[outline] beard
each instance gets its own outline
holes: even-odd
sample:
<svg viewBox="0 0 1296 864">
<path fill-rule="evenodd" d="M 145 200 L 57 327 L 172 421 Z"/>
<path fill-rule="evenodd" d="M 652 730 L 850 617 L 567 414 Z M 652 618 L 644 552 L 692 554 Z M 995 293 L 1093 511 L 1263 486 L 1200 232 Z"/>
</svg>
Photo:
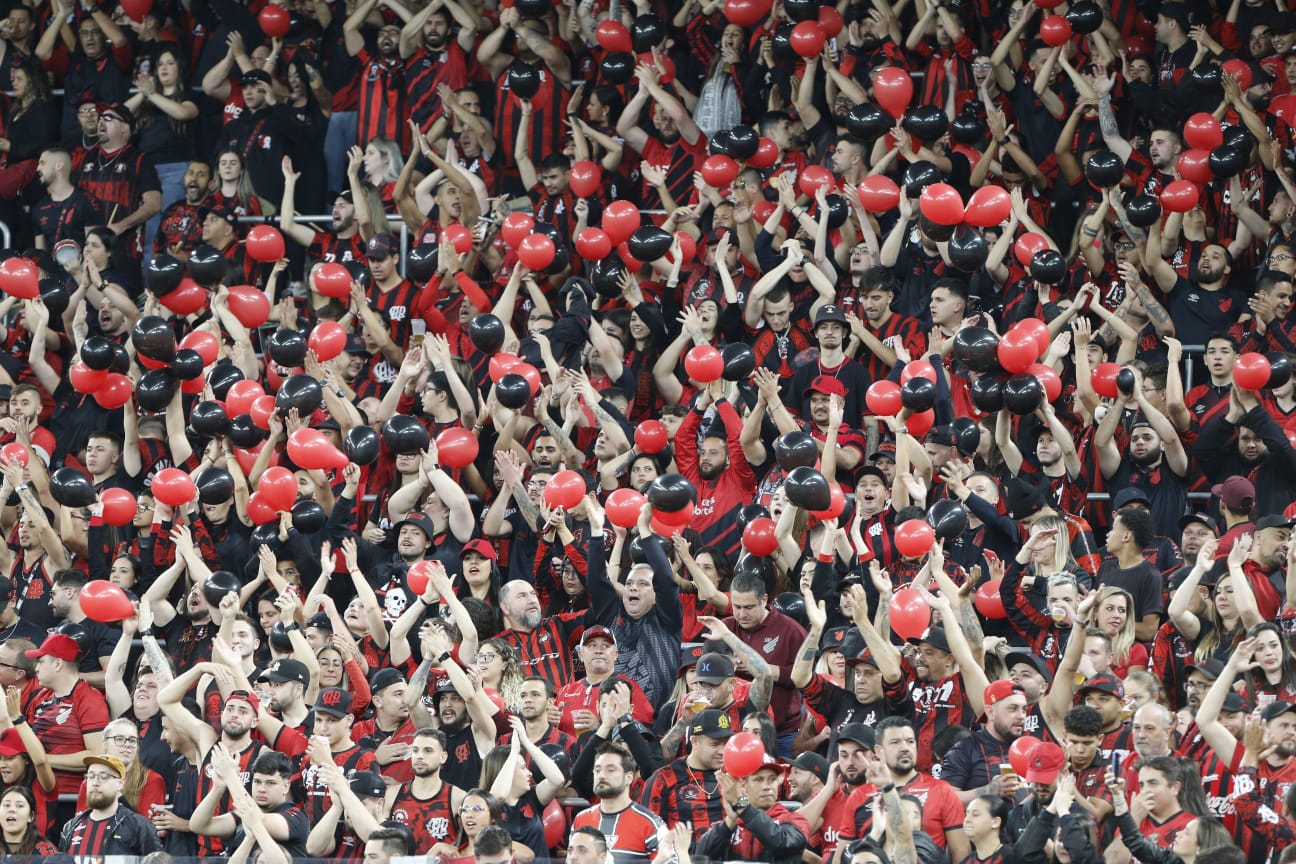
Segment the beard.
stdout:
<svg viewBox="0 0 1296 864">
<path fill-rule="evenodd" d="M 595 784 L 593 792 L 601 799 L 614 798 L 624 793 L 626 787 L 624 784 L 619 787 L 607 782 Z"/>
<path fill-rule="evenodd" d="M 714 480 L 720 477 L 724 471 L 726 466 L 722 465 L 715 465 L 708 468 L 699 464 L 699 473 L 702 478 L 709 481 Z"/>
<path fill-rule="evenodd" d="M 101 791 L 87 792 L 87 804 L 90 809 L 104 809 L 110 806 L 115 801 L 117 796 Z"/>
<path fill-rule="evenodd" d="M 1137 456 L 1131 453 L 1130 457 L 1134 464 L 1143 467 L 1148 467 L 1156 464 L 1162 458 L 1162 454 L 1158 449 L 1141 456 Z"/>
</svg>

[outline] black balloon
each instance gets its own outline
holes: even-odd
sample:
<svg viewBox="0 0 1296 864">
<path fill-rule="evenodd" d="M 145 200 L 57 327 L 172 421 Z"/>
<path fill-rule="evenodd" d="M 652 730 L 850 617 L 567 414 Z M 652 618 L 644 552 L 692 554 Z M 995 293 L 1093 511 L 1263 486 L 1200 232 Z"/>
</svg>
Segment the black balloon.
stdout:
<svg viewBox="0 0 1296 864">
<path fill-rule="evenodd" d="M 942 540 L 951 540 L 963 534 L 968 524 L 968 515 L 962 504 L 954 499 L 945 498 L 937 500 L 929 509 L 925 517 L 928 524 L 934 529 L 936 538 Z"/>
<path fill-rule="evenodd" d="M 1270 374 L 1267 386 L 1270 389 L 1281 387 L 1287 383 L 1292 377 L 1293 369 L 1289 356 L 1283 352 L 1271 352 L 1266 354 L 1270 364 Z"/>
<path fill-rule="evenodd" d="M 731 142 L 733 156 L 740 160 L 748 160 L 755 155 L 759 147 L 760 136 L 752 126 L 745 124 L 740 124 L 728 130 Z"/>
<path fill-rule="evenodd" d="M 731 131 L 727 130 L 718 130 L 715 134 L 708 142 L 708 155 L 724 155 L 736 158 L 733 135 Z"/>
<path fill-rule="evenodd" d="M 80 360 L 91 369 L 101 371 L 110 369 L 113 363 L 116 345 L 113 341 L 103 336 L 90 336 L 82 345 L 80 352 Z"/>
<path fill-rule="evenodd" d="M 1125 395 L 1129 395 L 1133 394 L 1136 382 L 1135 376 L 1132 370 L 1127 367 L 1123 367 L 1117 374 L 1116 382 L 1119 391 Z"/>
<path fill-rule="evenodd" d="M 548 275 L 556 274 L 567 269 L 570 262 L 570 254 L 567 244 L 567 240 L 554 224 L 537 220 L 531 232 L 545 235 L 553 242 L 555 249 L 555 257 L 545 271 Z"/>
<path fill-rule="evenodd" d="M 354 426 L 345 434 L 343 441 L 343 451 L 349 460 L 358 465 L 369 465 L 376 461 L 380 454 L 380 438 L 378 433 L 368 425 Z"/>
<path fill-rule="evenodd" d="M 981 429 L 975 421 L 968 417 L 958 417 L 953 420 L 951 424 L 955 431 L 956 437 L 956 446 L 960 453 L 966 456 L 970 456 L 976 453 L 980 443 Z"/>
<path fill-rule="evenodd" d="M 531 99 L 538 93 L 541 83 L 540 71 L 533 65 L 516 59 L 508 68 L 506 78 L 508 89 L 515 95 L 523 99 Z"/>
<path fill-rule="evenodd" d="M 503 344 L 506 336 L 505 326 L 499 317 L 489 312 L 478 313 L 469 323 L 468 332 L 470 340 L 479 351 L 488 354 L 493 354 L 499 351 Z"/>
<path fill-rule="evenodd" d="M 636 16 L 630 28 L 634 52 L 640 53 L 650 52 L 653 47 L 659 47 L 666 37 L 666 26 L 662 18 L 654 13 L 649 12 Z"/>
<path fill-rule="evenodd" d="M 921 412 L 933 407 L 937 397 L 936 385 L 928 378 L 917 376 L 902 384 L 900 393 L 903 406 L 913 412 Z"/>
<path fill-rule="evenodd" d="M 887 132 L 893 127 L 894 121 L 885 113 L 881 107 L 873 103 L 862 103 L 852 107 L 846 117 L 846 127 L 851 135 L 865 142 L 871 142 Z"/>
<path fill-rule="evenodd" d="M 522 18 L 540 18 L 546 15 L 550 11 L 551 7 L 549 0 L 515 0 L 514 7 Z"/>
<path fill-rule="evenodd" d="M 603 81 L 609 84 L 620 86 L 627 84 L 633 76 L 635 67 L 635 56 L 628 52 L 613 52 L 606 55 L 600 63 L 600 70 Z"/>
<path fill-rule="evenodd" d="M 622 292 L 620 281 L 626 270 L 626 265 L 615 251 L 607 257 L 594 263 L 589 274 L 590 281 L 598 295 L 605 298 L 618 298 Z"/>
<path fill-rule="evenodd" d="M 225 279 L 228 267 L 228 261 L 222 252 L 207 244 L 200 244 L 190 254 L 187 265 L 190 276 L 197 283 L 206 288 L 211 288 L 219 284 Z"/>
<path fill-rule="evenodd" d="M 784 11 L 790 19 L 797 22 L 806 21 L 816 21 L 818 17 L 821 0 L 785 0 L 783 5 Z"/>
<path fill-rule="evenodd" d="M 1085 166 L 1085 173 L 1087 178 L 1095 187 L 1102 188 L 1114 187 L 1120 183 L 1124 175 L 1124 166 L 1119 156 L 1108 150 L 1096 151 L 1091 155 Z"/>
<path fill-rule="evenodd" d="M 53 471 L 49 478 L 50 493 L 56 502 L 66 507 L 86 507 L 95 503 L 97 495 L 89 477 L 77 469 L 66 467 Z"/>
<path fill-rule="evenodd" d="M 279 528 L 277 520 L 256 527 L 252 530 L 249 540 L 250 547 L 255 554 L 262 545 L 276 552 L 282 547 L 278 536 Z"/>
<path fill-rule="evenodd" d="M 146 283 L 150 292 L 159 297 L 169 293 L 179 286 L 185 274 L 185 266 L 179 260 L 168 254 L 161 254 L 152 257 L 146 271 Z"/>
<path fill-rule="evenodd" d="M 315 534 L 323 529 L 327 521 L 327 517 L 321 505 L 313 501 L 300 501 L 292 507 L 292 524 L 297 531 L 304 534 Z"/>
<path fill-rule="evenodd" d="M 794 592 L 784 592 L 777 595 L 771 603 L 773 609 L 798 622 L 804 628 L 809 628 L 809 622 L 807 617 L 805 600 L 801 594 Z"/>
<path fill-rule="evenodd" d="M 1102 25 L 1104 17 L 1102 9 L 1092 0 L 1080 0 L 1071 6 L 1065 17 L 1071 25 L 1073 33 L 1087 35 L 1097 31 Z"/>
<path fill-rule="evenodd" d="M 172 370 L 178 380 L 186 381 L 198 379 L 202 374 L 204 368 L 203 357 L 194 349 L 177 349 L 175 358 L 172 364 Z"/>
<path fill-rule="evenodd" d="M 266 347 L 273 362 L 282 368 L 293 368 L 303 365 L 308 349 L 308 344 L 306 338 L 300 331 L 281 328 L 272 333 L 266 341 Z"/>
<path fill-rule="evenodd" d="M 791 35 L 794 25 L 789 22 L 783 22 L 777 26 L 771 38 L 771 46 L 776 59 L 785 62 L 796 62 L 798 57 L 791 45 Z"/>
<path fill-rule="evenodd" d="M 137 353 L 149 359 L 163 363 L 169 363 L 175 358 L 176 342 L 174 332 L 165 319 L 158 316 L 144 316 L 137 320 L 132 329 L 131 339 Z"/>
<path fill-rule="evenodd" d="M 777 582 L 777 571 L 772 560 L 765 556 L 757 556 L 747 552 L 741 556 L 735 566 L 734 571 L 734 576 L 754 577 L 761 580 L 765 586 L 765 592 L 767 596 L 775 591 Z"/>
<path fill-rule="evenodd" d="M 973 381 L 970 390 L 972 402 L 977 409 L 985 413 L 994 413 L 1004 408 L 1004 403 L 1001 380 L 996 376 L 989 374 L 983 374 Z"/>
<path fill-rule="evenodd" d="M 1044 404 L 1045 392 L 1042 384 L 1034 375 L 1022 373 L 1011 377 L 1003 384 L 1003 395 L 1004 407 L 1014 414 L 1023 415 L 1032 413 Z"/>
<path fill-rule="evenodd" d="M 359 283 L 362 289 L 368 290 L 372 282 L 372 275 L 367 265 L 362 261 L 343 261 L 343 267 L 347 270 L 353 281 Z"/>
<path fill-rule="evenodd" d="M 382 430 L 382 438 L 392 452 L 397 455 L 408 455 L 421 453 L 427 449 L 430 441 L 429 431 L 420 421 L 410 415 L 395 414 L 385 423 Z"/>
<path fill-rule="evenodd" d="M 1208 164 L 1211 170 L 1217 178 L 1226 179 L 1235 176 L 1246 168 L 1249 154 L 1241 149 L 1224 144 L 1213 149 L 1208 158 Z"/>
<path fill-rule="evenodd" d="M 230 388 L 239 381 L 244 380 L 242 372 L 229 361 L 219 361 L 212 368 L 208 374 L 207 381 L 216 399 L 224 400 Z"/>
<path fill-rule="evenodd" d="M 981 372 L 992 372 L 998 369 L 997 352 L 1000 338 L 988 328 L 977 326 L 961 327 L 955 334 L 952 349 L 954 359 L 972 371 Z"/>
<path fill-rule="evenodd" d="M 919 226 L 922 232 L 933 241 L 938 243 L 951 241 L 956 226 L 939 224 L 933 221 L 924 214 L 919 214 Z"/>
<path fill-rule="evenodd" d="M 802 431 L 787 432 L 777 439 L 774 446 L 776 461 L 783 470 L 789 472 L 799 467 L 814 467 L 819 457 L 818 448 L 813 437 L 809 433 Z"/>
<path fill-rule="evenodd" d="M 669 473 L 658 477 L 648 487 L 647 498 L 655 511 L 669 513 L 679 512 L 696 500 L 696 489 L 692 483 L 681 475 L 676 473 Z"/>
<path fill-rule="evenodd" d="M 131 358 L 124 345 L 115 343 L 113 345 L 113 356 L 109 369 L 120 374 L 126 374 L 131 368 Z"/>
<path fill-rule="evenodd" d="M 769 511 L 764 505 L 753 503 L 744 505 L 740 508 L 736 519 L 738 531 L 740 535 L 751 521 L 757 518 L 768 518 L 770 515 Z"/>
<path fill-rule="evenodd" d="M 737 382 L 746 380 L 755 372 L 756 358 L 751 348 L 745 343 L 738 342 L 726 345 L 721 351 L 724 364 L 722 376 L 724 380 Z"/>
<path fill-rule="evenodd" d="M 784 483 L 784 490 L 790 503 L 805 510 L 812 511 L 826 510 L 831 504 L 830 484 L 820 471 L 808 466 L 801 466 L 789 471 Z"/>
<path fill-rule="evenodd" d="M 136 399 L 139 406 L 142 410 L 153 413 L 164 411 L 176 393 L 176 381 L 171 369 L 164 368 L 145 372 L 136 386 Z"/>
<path fill-rule="evenodd" d="M 320 407 L 322 399 L 322 389 L 320 383 L 313 377 L 303 374 L 296 374 L 290 376 L 283 381 L 276 395 L 275 406 L 279 414 L 286 417 L 292 408 L 296 407 L 301 418 L 307 418 Z"/>
<path fill-rule="evenodd" d="M 1233 147 L 1239 149 L 1245 154 L 1249 154 L 1256 141 L 1255 137 L 1243 125 L 1223 127 L 1223 142 L 1225 146 Z"/>
<path fill-rule="evenodd" d="M 634 231 L 628 242 L 630 254 L 639 261 L 649 263 L 661 258 L 668 252 L 674 240 L 673 235 L 658 226 L 642 226 Z"/>
<path fill-rule="evenodd" d="M 912 163 L 905 169 L 902 179 L 906 194 L 911 198 L 918 198 L 927 186 L 943 181 L 943 174 L 931 161 L 921 160 Z"/>
<path fill-rule="evenodd" d="M 65 620 L 54 628 L 52 632 L 68 636 L 76 642 L 78 647 L 78 658 L 85 656 L 85 652 L 89 650 L 92 644 L 91 636 L 84 623 Z"/>
<path fill-rule="evenodd" d="M 1038 252 L 1032 257 L 1029 270 L 1032 278 L 1041 284 L 1055 286 L 1062 282 L 1066 274 L 1066 262 L 1058 251 L 1051 249 L 1046 249 Z"/>
<path fill-rule="evenodd" d="M 198 434 L 209 437 L 214 437 L 225 435 L 228 431 L 230 421 L 225 408 L 220 403 L 213 401 L 206 401 L 195 404 L 190 414 L 190 425 Z"/>
<path fill-rule="evenodd" d="M 242 585 L 236 574 L 226 570 L 218 570 L 211 573 L 203 583 L 202 590 L 204 597 L 212 607 L 219 607 L 221 601 L 227 594 L 240 592 Z"/>
<path fill-rule="evenodd" d="M 841 227 L 846 221 L 850 213 L 849 204 L 843 195 L 831 193 L 825 196 L 828 212 L 828 228 L 833 231 Z M 818 220 L 820 214 L 816 211 L 814 219 Z"/>
<path fill-rule="evenodd" d="M 39 280 L 39 286 L 40 298 L 48 310 L 52 322 L 60 319 L 67 308 L 69 303 L 69 296 L 64 279 L 57 277 L 47 277 Z"/>
<path fill-rule="evenodd" d="M 433 277 L 438 263 L 439 249 L 439 244 L 433 243 L 425 243 L 414 246 L 408 253 L 406 265 L 406 276 L 412 281 L 419 283 L 425 283 Z"/>
<path fill-rule="evenodd" d="M 227 435 L 236 447 L 247 449 L 254 447 L 268 437 L 268 431 L 257 426 L 252 420 L 250 414 L 241 414 L 230 418 Z"/>
<path fill-rule="evenodd" d="M 945 134 L 948 128 L 948 120 L 943 110 L 935 106 L 929 105 L 920 105 L 910 110 L 905 116 L 902 122 L 903 128 L 915 137 L 925 142 L 930 143 L 935 141 Z"/>
<path fill-rule="evenodd" d="M 201 472 L 196 479 L 196 485 L 200 502 L 204 504 L 213 505 L 224 503 L 233 497 L 235 489 L 234 481 L 231 474 L 225 469 L 212 467 Z"/>
<path fill-rule="evenodd" d="M 519 410 L 525 407 L 531 397 L 531 385 L 524 376 L 514 373 L 508 373 L 500 377 L 495 387 L 496 397 L 501 406 L 513 410 Z"/>
<path fill-rule="evenodd" d="M 975 114 L 963 113 L 955 117 L 951 124 L 951 136 L 955 142 L 967 145 L 974 145 L 980 142 L 986 133 L 987 127 Z"/>
<path fill-rule="evenodd" d="M 837 518 L 839 525 L 849 525 L 853 523 L 856 511 L 857 502 L 855 492 L 848 492 L 843 494 L 843 509 Z"/>
<path fill-rule="evenodd" d="M 1214 63 L 1203 63 L 1189 71 L 1189 78 L 1192 84 L 1200 94 L 1210 94 L 1215 93 L 1220 89 L 1222 78 L 1222 70 L 1220 66 Z"/>
<path fill-rule="evenodd" d="M 956 225 L 949 241 L 948 253 L 951 263 L 958 269 L 967 273 L 976 273 L 986 264 L 990 250 L 989 244 L 979 230 L 967 224 Z"/>
<path fill-rule="evenodd" d="M 570 753 L 562 745 L 555 743 L 538 745 L 538 749 L 550 758 L 558 769 L 563 773 L 564 778 L 569 780 L 572 776 L 573 767 Z M 538 765 L 533 765 L 531 770 L 534 783 L 538 785 L 543 779 L 543 775 Z"/>
<path fill-rule="evenodd" d="M 1155 196 L 1140 194 L 1131 197 L 1125 203 L 1126 213 L 1131 223 L 1137 227 L 1146 228 L 1157 222 L 1161 218 L 1162 210 L 1159 200 Z"/>
</svg>

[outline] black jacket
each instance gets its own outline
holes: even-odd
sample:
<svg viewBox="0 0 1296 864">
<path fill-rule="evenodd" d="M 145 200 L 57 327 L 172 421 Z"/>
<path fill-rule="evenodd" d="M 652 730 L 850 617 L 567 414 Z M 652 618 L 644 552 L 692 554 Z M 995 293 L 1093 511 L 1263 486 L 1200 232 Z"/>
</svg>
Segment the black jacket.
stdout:
<svg viewBox="0 0 1296 864">
<path fill-rule="evenodd" d="M 99 856 L 124 855 L 141 857 L 153 852 L 162 851 L 162 844 L 152 823 L 127 805 L 124 800 L 119 800 L 117 810 L 109 820 L 103 845 L 92 853 Z M 86 850 L 79 850 L 81 837 L 90 818 L 90 809 L 79 813 L 63 826 L 59 846 L 60 851 L 75 855 L 91 854 Z"/>
</svg>

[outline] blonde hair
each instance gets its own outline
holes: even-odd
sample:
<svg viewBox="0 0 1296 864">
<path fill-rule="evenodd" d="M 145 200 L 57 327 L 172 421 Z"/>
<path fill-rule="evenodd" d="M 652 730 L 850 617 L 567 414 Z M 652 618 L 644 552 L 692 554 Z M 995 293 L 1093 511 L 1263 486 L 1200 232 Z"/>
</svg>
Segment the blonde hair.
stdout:
<svg viewBox="0 0 1296 864">
<path fill-rule="evenodd" d="M 110 722 L 105 728 L 103 734 L 105 739 L 115 734 L 111 731 L 115 727 L 119 727 L 122 732 L 128 731 L 134 734 L 137 739 L 135 755 L 127 769 L 124 779 L 123 796 L 132 808 L 138 811 L 139 801 L 149 773 L 140 756 L 140 748 L 143 744 L 139 740 L 139 729 L 130 719 L 120 718 Z"/>
<path fill-rule="evenodd" d="M 1121 666 L 1128 662 L 1130 652 L 1135 640 L 1135 607 L 1132 595 L 1127 591 L 1117 586 L 1107 585 L 1099 590 L 1091 613 L 1095 626 L 1098 612 L 1103 603 L 1111 597 L 1119 595 L 1124 599 L 1126 606 L 1126 615 L 1123 623 L 1115 634 L 1109 634 L 1114 665 Z"/>
</svg>

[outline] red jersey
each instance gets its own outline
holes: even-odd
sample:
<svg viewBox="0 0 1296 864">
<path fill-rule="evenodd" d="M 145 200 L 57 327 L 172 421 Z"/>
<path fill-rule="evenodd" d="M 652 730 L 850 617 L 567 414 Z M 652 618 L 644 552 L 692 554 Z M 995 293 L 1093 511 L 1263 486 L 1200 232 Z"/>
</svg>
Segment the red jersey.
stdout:
<svg viewBox="0 0 1296 864">
<path fill-rule="evenodd" d="M 576 711 L 585 710 L 592 712 L 597 717 L 601 685 L 592 684 L 586 680 L 569 682 L 557 691 L 555 702 L 563 711 L 559 729 L 570 735 L 577 735 L 573 722 L 573 716 Z M 652 726 L 655 711 L 638 683 L 623 676 L 615 676 L 630 686 L 633 718 L 637 721 Z"/>
<path fill-rule="evenodd" d="M 410 829 L 415 839 L 414 849 L 424 853 L 440 842 L 457 846 L 459 841 L 459 829 L 452 802 L 455 787 L 442 781 L 439 789 L 430 798 L 422 799 L 415 796 L 407 782 L 401 786 L 391 811 L 390 818 Z"/>
<path fill-rule="evenodd" d="M 1198 817 L 1186 811 L 1181 810 L 1164 821 L 1157 822 L 1150 814 L 1145 817 L 1139 825 L 1140 833 L 1150 842 L 1163 849 L 1172 849 L 1175 837 Z"/>
<path fill-rule="evenodd" d="M 408 102 L 409 98 L 405 62 L 398 57 L 384 58 L 369 53 L 367 49 L 362 49 L 355 57 L 362 64 L 361 75 L 359 115 L 359 145 L 363 147 L 375 138 L 384 137 L 397 141 L 403 153 L 409 149 L 409 133 L 406 121 L 409 115 Z"/>
<path fill-rule="evenodd" d="M 964 693 L 962 678 L 958 673 L 935 682 L 925 683 L 916 680 L 916 673 L 908 660 L 903 660 L 904 675 L 909 679 L 911 693 L 914 704 L 914 716 L 920 723 L 917 736 L 918 749 L 917 770 L 930 771 L 934 763 L 932 741 L 936 734 L 949 726 L 958 725 L 970 728 L 975 719 Z"/>
<path fill-rule="evenodd" d="M 585 612 L 561 614 L 544 618 L 536 629 L 526 633 L 512 629 L 503 631 L 497 635 L 519 651 L 524 675 L 537 675 L 546 679 L 556 689 L 560 689 L 570 682 L 572 677 L 572 665 L 571 642 L 583 632 Z"/>
<path fill-rule="evenodd" d="M 408 85 L 410 116 L 425 133 L 429 129 L 433 121 L 442 111 L 442 105 L 436 89 L 442 83 L 457 91 L 468 83 L 467 58 L 457 41 L 448 39 L 445 47 L 439 51 L 430 51 L 421 46 L 405 62 L 406 78 Z"/>
<path fill-rule="evenodd" d="M 311 762 L 309 754 L 302 757 L 300 772 L 304 798 L 302 805 L 304 811 L 312 823 L 316 822 L 332 807 L 332 798 L 320 775 L 319 768 Z M 331 753 L 334 763 L 343 769 L 344 775 L 348 778 L 357 771 L 367 771 L 376 769 L 376 760 L 372 751 L 356 743 L 349 748 Z"/>
<path fill-rule="evenodd" d="M 104 695 L 80 678 L 67 695 L 61 696 L 48 689 L 41 690 L 26 708 L 25 715 L 33 731 L 42 742 L 47 753 L 51 755 L 64 755 L 78 753 L 87 749 L 83 736 L 102 732 L 110 720 Z M 57 794 L 77 795 L 83 778 L 83 773 L 56 769 Z"/>
<path fill-rule="evenodd" d="M 666 831 L 666 826 L 662 819 L 638 803 L 633 802 L 627 807 L 614 813 L 605 813 L 599 804 L 579 812 L 572 823 L 572 830 L 584 827 L 598 829 L 607 837 L 609 850 L 615 864 L 649 864 L 657 853 Z"/>
</svg>

